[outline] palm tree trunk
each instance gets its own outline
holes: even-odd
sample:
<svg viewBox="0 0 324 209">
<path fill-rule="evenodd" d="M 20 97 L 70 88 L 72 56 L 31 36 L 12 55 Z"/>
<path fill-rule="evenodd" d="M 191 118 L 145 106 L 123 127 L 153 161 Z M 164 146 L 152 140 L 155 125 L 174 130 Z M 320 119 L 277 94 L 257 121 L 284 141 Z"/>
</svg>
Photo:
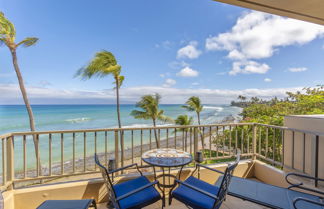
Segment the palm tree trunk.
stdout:
<svg viewBox="0 0 324 209">
<path fill-rule="evenodd" d="M 188 132 L 189 131 L 185 130 L 185 147 L 184 145 L 185 149 L 186 151 L 187 149 L 187 142 Z"/>
<path fill-rule="evenodd" d="M 119 93 L 119 80 L 118 76 L 115 76 L 116 90 L 116 98 L 117 112 L 118 126 L 119 128 L 123 127 L 121 125 L 120 108 Z M 120 131 L 120 144 L 121 150 L 123 149 L 124 145 L 124 138 L 123 140 L 124 136 L 123 131 Z M 121 159 L 124 159 L 123 153 L 125 152 L 121 151 Z"/>
<path fill-rule="evenodd" d="M 35 130 L 34 118 L 31 106 L 28 99 L 27 93 L 25 88 L 23 79 L 19 68 L 18 63 L 16 51 L 15 49 L 10 49 L 12 56 L 13 63 L 16 74 L 18 79 L 19 85 L 23 98 L 25 104 L 29 117 L 29 118 L 30 129 L 33 133 Z M 33 138 L 36 156 L 36 159 L 38 159 L 38 143 L 37 138 L 34 134 Z"/>
<path fill-rule="evenodd" d="M 120 108 L 119 93 L 119 81 L 118 77 L 115 77 L 116 83 L 116 96 L 117 110 L 118 126 L 120 129 L 121 127 L 121 121 L 120 112 Z"/>
<path fill-rule="evenodd" d="M 160 148 L 160 145 L 159 140 L 157 134 L 156 130 L 157 131 L 158 130 L 154 129 L 154 132 L 156 144 L 157 148 Z M 153 121 L 153 126 L 156 127 L 156 122 L 154 118 Z"/>
<path fill-rule="evenodd" d="M 202 146 L 203 152 L 205 150 L 204 145 L 204 137 L 201 129 L 199 126 L 199 129 L 198 129 L 200 133 Z M 201 125 L 200 117 L 200 113 L 198 112 L 197 111 L 198 125 Z"/>
</svg>

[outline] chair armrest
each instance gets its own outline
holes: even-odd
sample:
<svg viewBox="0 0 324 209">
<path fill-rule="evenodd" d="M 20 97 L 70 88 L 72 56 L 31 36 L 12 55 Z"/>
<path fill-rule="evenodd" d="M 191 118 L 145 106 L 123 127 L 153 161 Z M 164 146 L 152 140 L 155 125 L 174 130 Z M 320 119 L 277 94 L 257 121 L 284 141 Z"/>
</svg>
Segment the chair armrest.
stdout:
<svg viewBox="0 0 324 209">
<path fill-rule="evenodd" d="M 202 167 L 209 170 L 220 173 L 220 174 L 224 174 L 225 173 L 216 169 L 211 168 L 207 166 L 200 164 L 196 164 L 197 168 L 198 166 L 201 167 Z"/>
<path fill-rule="evenodd" d="M 119 171 L 124 170 L 128 168 L 136 166 L 136 168 L 141 175 L 143 175 L 141 171 L 139 169 L 137 163 L 133 163 L 135 164 L 128 165 L 120 168 L 114 169 L 116 170 L 109 171 L 109 174 L 112 174 Z"/>
<path fill-rule="evenodd" d="M 182 184 L 182 185 L 197 191 L 216 200 L 219 198 L 215 195 L 205 191 L 201 190 L 201 189 L 191 185 L 185 182 L 175 179 L 175 180 L 177 183 Z"/>
<path fill-rule="evenodd" d="M 119 201 L 130 196 L 143 190 L 154 185 L 158 183 L 158 181 L 154 181 L 154 182 L 147 184 L 141 187 L 136 189 L 121 196 L 116 199 L 116 201 Z"/>
<path fill-rule="evenodd" d="M 288 173 L 285 178 L 287 183 L 291 185 L 288 188 L 288 189 L 295 188 L 295 187 L 301 189 L 317 193 L 323 195 L 324 195 L 324 192 L 310 188 L 303 186 L 304 184 L 303 182 L 295 183 L 291 183 L 293 182 L 289 181 L 288 177 L 290 176 L 294 176 L 310 179 L 319 181 L 323 181 L 324 183 L 324 179 L 318 178 L 317 178 L 310 176 L 302 174 L 294 173 Z"/>
<path fill-rule="evenodd" d="M 293 200 L 293 205 L 295 209 L 298 209 L 296 205 L 298 203 L 296 202 L 302 201 L 317 205 L 322 206 L 324 206 L 324 203 L 319 202 L 311 200 L 306 198 L 299 197 Z"/>
</svg>

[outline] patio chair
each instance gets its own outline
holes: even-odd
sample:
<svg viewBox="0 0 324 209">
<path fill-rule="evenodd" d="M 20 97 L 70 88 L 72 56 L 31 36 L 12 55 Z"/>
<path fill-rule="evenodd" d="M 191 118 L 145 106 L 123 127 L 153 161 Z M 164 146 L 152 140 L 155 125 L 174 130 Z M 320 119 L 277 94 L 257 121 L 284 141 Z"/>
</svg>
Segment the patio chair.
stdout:
<svg viewBox="0 0 324 209">
<path fill-rule="evenodd" d="M 108 171 L 107 168 L 102 165 L 99 160 L 97 154 L 95 154 L 95 162 L 99 167 L 102 173 L 108 192 L 109 198 L 111 202 L 116 209 L 135 209 L 144 207 L 154 203 L 161 199 L 160 193 L 155 189 L 154 185 L 158 183 L 158 181 L 150 182 L 142 173 L 139 169 L 136 163 L 120 168 L 114 170 Z M 140 175 L 140 176 L 136 178 L 122 183 L 114 184 L 114 177 L 113 177 L 115 173 L 131 167 L 135 167 Z"/>
<path fill-rule="evenodd" d="M 323 179 L 316 178 L 305 175 L 293 173 L 286 174 L 286 180 L 291 186 L 284 188 L 271 185 L 247 179 L 237 177 L 233 177 L 228 191 L 228 195 L 232 196 L 264 206 L 277 209 L 324 209 L 324 196 L 324 192 L 303 186 L 303 183 L 293 184 L 289 179 L 290 176 L 294 176 L 320 181 L 324 181 Z M 308 191 L 318 194 L 323 196 L 323 197 L 302 192 L 298 191 L 292 190 L 293 188 L 297 188 L 301 190 Z M 215 185 L 221 184 L 223 178 L 219 178 Z"/>
<path fill-rule="evenodd" d="M 221 205 L 225 199 L 232 176 L 234 170 L 238 164 L 240 157 L 239 153 L 235 162 L 228 165 L 224 173 L 215 169 L 199 164 L 196 164 L 196 168 L 192 175 L 184 181 L 176 180 L 179 186 L 175 190 L 170 192 L 171 194 L 169 200 L 171 204 L 172 198 L 174 198 L 188 206 L 197 209 L 218 209 Z M 211 171 L 220 173 L 224 174 L 224 178 L 222 178 L 222 183 L 218 186 L 212 185 L 201 180 L 200 179 L 200 166 Z M 193 176 L 198 169 L 198 178 Z"/>
<path fill-rule="evenodd" d="M 45 201 L 40 205 L 36 208 L 39 209 L 87 209 L 90 207 L 97 209 L 95 200 L 91 199 L 83 199 L 81 200 L 49 200 Z"/>
</svg>

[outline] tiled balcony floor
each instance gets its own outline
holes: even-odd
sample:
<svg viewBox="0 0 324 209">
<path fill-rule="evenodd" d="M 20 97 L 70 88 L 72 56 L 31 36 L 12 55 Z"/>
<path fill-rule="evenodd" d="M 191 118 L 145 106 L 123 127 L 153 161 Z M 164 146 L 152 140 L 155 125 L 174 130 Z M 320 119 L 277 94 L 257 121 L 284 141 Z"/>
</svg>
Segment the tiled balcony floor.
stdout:
<svg viewBox="0 0 324 209">
<path fill-rule="evenodd" d="M 223 203 L 221 209 L 267 209 L 267 207 L 262 206 L 246 201 L 233 197 L 229 196 L 227 196 L 227 200 Z M 175 200 L 173 200 L 172 205 L 165 207 L 167 209 L 188 209 L 186 206 L 179 202 Z M 144 208 L 145 209 L 161 209 L 161 201 Z M 106 204 L 100 204 L 98 208 L 99 209 L 106 209 Z"/>
</svg>

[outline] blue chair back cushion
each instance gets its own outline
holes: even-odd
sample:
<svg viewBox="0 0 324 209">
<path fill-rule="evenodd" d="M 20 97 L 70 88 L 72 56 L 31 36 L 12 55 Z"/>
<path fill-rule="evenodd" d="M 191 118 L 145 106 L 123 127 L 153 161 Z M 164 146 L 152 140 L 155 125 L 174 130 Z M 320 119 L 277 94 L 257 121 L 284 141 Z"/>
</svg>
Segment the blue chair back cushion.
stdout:
<svg viewBox="0 0 324 209">
<path fill-rule="evenodd" d="M 176 199 L 196 209 L 208 209 L 213 208 L 214 204 L 215 204 L 215 200 L 204 194 L 190 188 L 182 185 L 180 183 L 180 185 L 177 189 L 172 192 L 172 196 Z M 209 184 L 196 178 L 192 176 L 189 177 L 189 178 L 185 180 L 186 183 L 196 187 L 212 194 L 216 195 L 219 191 L 219 187 Z"/>
<path fill-rule="evenodd" d="M 151 186 L 128 197 L 119 201 L 120 207 L 124 209 L 128 209 L 141 208 L 151 204 L 161 199 L 161 197 L 158 191 L 152 186 Z M 116 193 L 117 198 L 125 194 L 141 187 L 151 182 L 144 176 L 142 176 L 119 184 L 114 185 L 114 189 Z"/>
</svg>

